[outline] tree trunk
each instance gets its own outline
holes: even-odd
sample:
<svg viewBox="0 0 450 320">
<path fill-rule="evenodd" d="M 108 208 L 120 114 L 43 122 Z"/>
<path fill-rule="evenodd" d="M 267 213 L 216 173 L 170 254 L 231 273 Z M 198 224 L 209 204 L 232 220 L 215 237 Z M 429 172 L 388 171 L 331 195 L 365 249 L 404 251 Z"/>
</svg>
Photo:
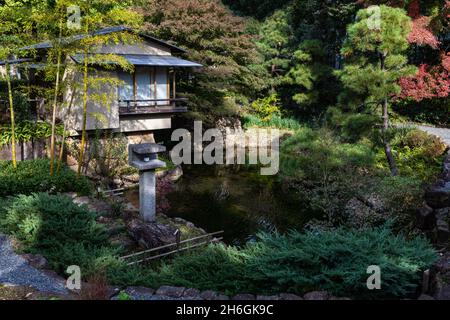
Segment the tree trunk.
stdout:
<svg viewBox="0 0 450 320">
<path fill-rule="evenodd" d="M 84 155 L 86 142 L 86 133 L 87 113 L 87 109 L 88 87 L 88 48 L 84 44 L 84 55 L 83 78 L 83 107 L 82 130 L 82 136 L 80 144 L 80 152 L 78 162 L 78 170 L 76 171 L 80 177 L 83 164 Z M 85 23 L 85 34 L 88 35 L 89 33 L 89 29 L 88 20 Z"/>
<path fill-rule="evenodd" d="M 382 127 L 382 136 L 384 148 L 387 160 L 392 176 L 398 176 L 398 171 L 395 159 L 392 153 L 392 150 L 387 137 L 387 131 L 389 128 L 389 124 L 388 103 L 388 99 L 389 98 L 385 97 L 383 102 L 382 111 L 383 126 Z M 386 56 L 384 54 L 380 54 L 380 67 L 383 71 L 385 68 L 385 60 Z"/>
<path fill-rule="evenodd" d="M 82 131 L 82 136 L 80 146 L 80 150 L 78 162 L 78 177 L 81 173 L 83 163 L 85 146 L 86 142 L 86 133 L 87 113 L 87 109 L 88 79 L 88 63 L 87 50 L 85 50 L 84 53 L 84 69 L 83 74 L 84 72 L 83 89 L 83 108 Z"/>
<path fill-rule="evenodd" d="M 57 64 L 55 89 L 53 105 L 52 124 L 51 136 L 50 155 L 50 175 L 53 175 L 54 170 L 55 150 L 55 139 L 56 123 L 56 119 L 57 101 L 59 89 L 60 79 L 60 74 L 61 58 L 62 54 L 60 46 L 60 40 L 62 36 L 62 20 L 60 20 L 59 27 L 59 38 L 58 42 L 59 42 L 57 50 L 58 50 L 57 55 Z"/>
<path fill-rule="evenodd" d="M 61 168 L 64 154 L 65 143 L 67 126 L 67 121 L 64 121 L 63 130 L 63 134 L 61 140 L 61 145 L 58 159 L 57 168 L 57 172 L 59 172 Z M 74 90 L 71 96 L 70 102 L 68 106 L 68 111 L 66 117 L 69 118 L 71 114 L 71 110 L 75 93 L 75 91 Z"/>
<path fill-rule="evenodd" d="M 391 173 L 392 176 L 397 176 L 398 174 L 398 170 L 397 168 L 395 159 L 392 153 L 392 151 L 391 147 L 387 138 L 387 131 L 389 128 L 388 107 L 388 102 L 386 98 L 383 103 L 383 117 L 382 136 L 384 147 L 384 149 L 388 163 Z"/>
<path fill-rule="evenodd" d="M 13 168 L 17 168 L 16 149 L 15 128 L 15 123 L 14 110 L 12 92 L 10 74 L 10 68 L 9 64 L 5 64 L 6 70 L 6 80 L 8 89 L 8 93 L 10 108 L 11 133 L 12 134 L 11 141 L 11 156 L 13 167 Z"/>
</svg>

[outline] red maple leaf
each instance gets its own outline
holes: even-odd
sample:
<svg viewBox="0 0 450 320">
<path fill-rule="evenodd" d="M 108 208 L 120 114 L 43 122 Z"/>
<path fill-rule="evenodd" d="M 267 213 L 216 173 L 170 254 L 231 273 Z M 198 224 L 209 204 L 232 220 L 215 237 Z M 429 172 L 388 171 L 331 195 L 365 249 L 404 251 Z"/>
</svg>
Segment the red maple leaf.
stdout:
<svg viewBox="0 0 450 320">
<path fill-rule="evenodd" d="M 413 20 L 412 29 L 408 37 L 408 42 L 416 44 L 420 46 L 427 45 L 434 49 L 438 48 L 440 43 L 437 38 L 433 33 L 429 25 L 431 20 L 430 17 L 424 16 L 420 16 Z"/>
<path fill-rule="evenodd" d="M 443 66 L 431 67 L 423 63 L 419 68 L 418 72 L 415 76 L 405 77 L 400 79 L 399 83 L 402 89 L 401 93 L 397 98 L 403 99 L 410 98 L 418 102 L 427 99 L 448 97 L 450 93 L 450 86 L 449 71 L 442 67 Z"/>
</svg>

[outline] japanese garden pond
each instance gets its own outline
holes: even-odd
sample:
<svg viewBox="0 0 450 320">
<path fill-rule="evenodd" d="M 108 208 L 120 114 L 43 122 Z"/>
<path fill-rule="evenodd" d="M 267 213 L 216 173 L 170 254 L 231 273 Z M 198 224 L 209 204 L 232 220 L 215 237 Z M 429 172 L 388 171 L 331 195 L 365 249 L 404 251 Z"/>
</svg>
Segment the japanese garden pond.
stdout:
<svg viewBox="0 0 450 320">
<path fill-rule="evenodd" d="M 224 240 L 227 244 L 240 245 L 253 240 L 259 231 L 278 231 L 282 232 L 301 227 L 308 220 L 310 215 L 292 195 L 285 192 L 275 176 L 261 176 L 258 168 L 249 166 L 199 165 L 183 166 L 184 175 L 174 184 L 174 191 L 169 194 L 170 209 L 166 214 L 171 217 L 179 217 L 190 221 L 209 232 L 224 230 Z M 139 206 L 138 189 L 128 192 L 127 197 L 134 205 Z"/>
</svg>

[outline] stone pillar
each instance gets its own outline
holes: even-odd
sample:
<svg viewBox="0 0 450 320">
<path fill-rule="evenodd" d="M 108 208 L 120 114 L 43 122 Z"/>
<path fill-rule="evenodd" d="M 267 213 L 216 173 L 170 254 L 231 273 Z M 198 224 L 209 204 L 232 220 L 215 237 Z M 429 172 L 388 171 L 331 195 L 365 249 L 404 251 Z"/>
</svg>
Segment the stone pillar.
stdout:
<svg viewBox="0 0 450 320">
<path fill-rule="evenodd" d="M 154 222 L 156 219 L 156 178 L 154 169 L 149 171 L 140 171 L 139 190 L 140 212 L 142 219 L 146 222 Z"/>
</svg>

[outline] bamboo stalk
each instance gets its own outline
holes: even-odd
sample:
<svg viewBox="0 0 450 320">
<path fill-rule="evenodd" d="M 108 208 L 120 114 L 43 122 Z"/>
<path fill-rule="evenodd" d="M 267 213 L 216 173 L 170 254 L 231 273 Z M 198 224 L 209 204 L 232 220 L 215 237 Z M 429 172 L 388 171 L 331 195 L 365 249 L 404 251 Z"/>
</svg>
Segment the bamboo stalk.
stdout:
<svg viewBox="0 0 450 320">
<path fill-rule="evenodd" d="M 10 74 L 10 67 L 8 63 L 5 64 L 6 70 L 6 78 L 8 90 L 8 94 L 10 107 L 10 111 L 11 131 L 12 134 L 11 139 L 11 151 L 12 155 L 11 156 L 12 160 L 13 168 L 17 168 L 16 149 L 15 128 L 15 124 L 14 109 L 12 93 Z"/>
<path fill-rule="evenodd" d="M 50 175 L 52 176 L 54 172 L 55 148 L 55 141 L 56 121 L 56 117 L 57 103 L 60 81 L 60 73 L 61 61 L 62 51 L 60 47 L 61 40 L 62 34 L 62 19 L 60 19 L 59 26 L 59 37 L 57 51 L 57 65 L 56 80 L 54 98 L 53 105 L 52 122 L 51 135 L 50 158 Z"/>
<path fill-rule="evenodd" d="M 84 157 L 84 152 L 86 141 L 86 131 L 87 115 L 87 111 L 88 77 L 88 50 L 86 47 L 84 50 L 84 67 L 83 74 L 84 72 L 83 83 L 83 109 L 82 132 L 82 136 L 80 146 L 80 152 L 78 162 L 78 171 L 77 169 L 78 176 L 80 176 Z M 88 28 L 86 25 L 86 35 L 88 32 Z"/>
</svg>

